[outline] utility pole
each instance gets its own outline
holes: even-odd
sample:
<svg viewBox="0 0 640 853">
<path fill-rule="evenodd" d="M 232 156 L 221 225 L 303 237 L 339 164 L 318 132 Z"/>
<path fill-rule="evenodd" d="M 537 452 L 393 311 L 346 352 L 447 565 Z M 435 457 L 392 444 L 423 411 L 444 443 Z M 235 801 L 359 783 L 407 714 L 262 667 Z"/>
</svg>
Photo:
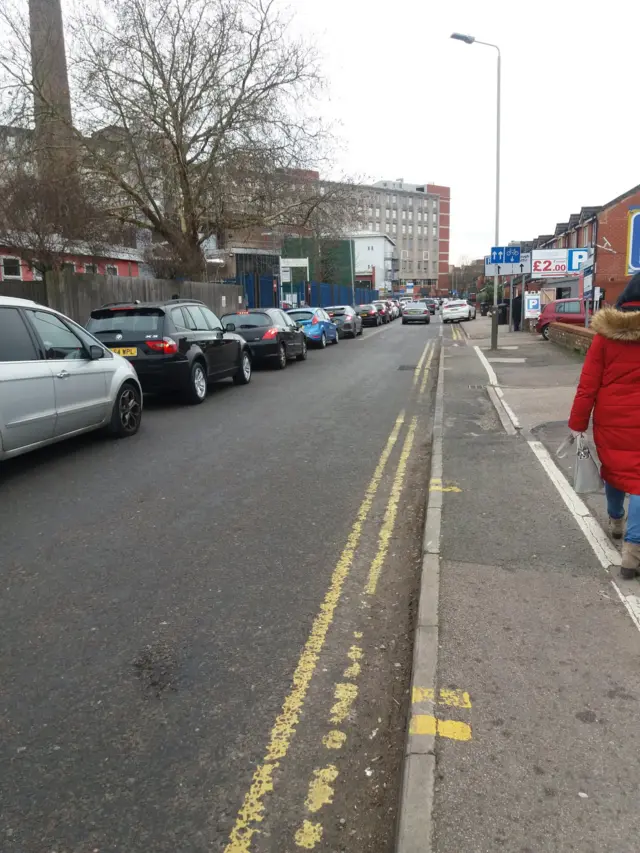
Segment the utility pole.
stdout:
<svg viewBox="0 0 640 853">
<path fill-rule="evenodd" d="M 351 289 L 352 305 L 354 308 L 356 304 L 355 295 L 354 265 L 353 246 L 353 240 L 350 236 L 349 240 L 350 258 Z"/>
</svg>

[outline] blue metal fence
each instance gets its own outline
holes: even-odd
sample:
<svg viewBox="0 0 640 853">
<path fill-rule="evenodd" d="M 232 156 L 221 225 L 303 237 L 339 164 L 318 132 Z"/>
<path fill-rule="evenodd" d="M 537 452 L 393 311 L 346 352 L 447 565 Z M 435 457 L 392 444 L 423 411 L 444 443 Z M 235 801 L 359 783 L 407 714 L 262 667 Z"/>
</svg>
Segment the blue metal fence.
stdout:
<svg viewBox="0 0 640 853">
<path fill-rule="evenodd" d="M 292 294 L 296 296 L 297 305 L 305 302 L 314 307 L 326 307 L 332 305 L 352 303 L 352 292 L 350 286 L 341 285 L 318 282 L 312 282 L 308 284 L 300 283 L 291 286 Z M 272 307 L 278 304 L 279 294 L 273 290 L 273 278 L 269 276 L 259 275 L 255 273 L 247 273 L 238 277 L 237 283 L 244 288 L 246 306 L 250 308 L 259 307 Z M 378 291 L 360 287 L 355 287 L 355 304 L 365 304 L 378 298 Z"/>
</svg>

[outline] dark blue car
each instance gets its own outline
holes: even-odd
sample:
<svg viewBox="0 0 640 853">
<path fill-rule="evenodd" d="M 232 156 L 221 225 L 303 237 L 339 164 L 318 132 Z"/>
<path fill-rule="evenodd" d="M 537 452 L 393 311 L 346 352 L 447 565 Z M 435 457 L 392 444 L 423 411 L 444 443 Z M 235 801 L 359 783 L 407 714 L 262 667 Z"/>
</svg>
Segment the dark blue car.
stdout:
<svg viewBox="0 0 640 853">
<path fill-rule="evenodd" d="M 335 344 L 339 343 L 338 327 L 333 323 L 325 310 L 321 308 L 303 307 L 301 308 L 291 309 L 287 312 L 306 335 L 308 342 L 322 348 L 326 347 L 328 342 Z"/>
</svg>

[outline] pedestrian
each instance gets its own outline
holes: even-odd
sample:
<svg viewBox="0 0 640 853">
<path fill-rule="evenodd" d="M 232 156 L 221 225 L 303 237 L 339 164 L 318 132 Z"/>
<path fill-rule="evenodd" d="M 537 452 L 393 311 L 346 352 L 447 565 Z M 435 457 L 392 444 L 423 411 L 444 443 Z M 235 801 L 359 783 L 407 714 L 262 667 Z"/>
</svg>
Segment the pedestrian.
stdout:
<svg viewBox="0 0 640 853">
<path fill-rule="evenodd" d="M 514 297 L 512 304 L 513 318 L 512 316 L 513 325 L 513 329 L 516 333 L 520 330 L 522 309 L 522 296 L 519 294 Z"/>
<path fill-rule="evenodd" d="M 621 576 L 628 580 L 640 574 L 640 272 L 630 281 L 614 307 L 606 306 L 594 315 L 590 327 L 596 332 L 585 360 L 569 419 L 569 428 L 576 434 L 586 432 L 593 411 L 593 433 L 605 486 L 610 532 L 613 539 L 623 539 Z M 629 494 L 629 506 L 625 532 L 624 494 Z"/>
</svg>

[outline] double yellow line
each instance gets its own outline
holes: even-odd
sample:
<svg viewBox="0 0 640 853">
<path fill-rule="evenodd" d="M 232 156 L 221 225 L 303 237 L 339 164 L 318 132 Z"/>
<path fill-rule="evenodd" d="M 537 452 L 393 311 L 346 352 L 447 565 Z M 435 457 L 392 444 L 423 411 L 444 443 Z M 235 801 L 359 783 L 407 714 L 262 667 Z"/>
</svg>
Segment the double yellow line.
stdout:
<svg viewBox="0 0 640 853">
<path fill-rule="evenodd" d="M 453 340 L 458 341 L 465 340 L 465 336 L 459 326 L 460 325 L 454 324 L 456 325 L 452 325 L 452 336 Z"/>
<path fill-rule="evenodd" d="M 274 773 L 289 750 L 320 654 L 323 648 L 339 602 L 344 584 L 350 572 L 366 521 L 382 479 L 384 471 L 405 419 L 405 412 L 401 411 L 397 418 L 383 450 L 343 549 L 332 574 L 331 581 L 293 674 L 292 686 L 272 727 L 264 757 L 255 769 L 250 787 L 245 795 L 227 844 L 224 853 L 250 853 L 252 840 L 264 818 L 265 810 L 264 800 L 274 787 Z M 413 418 L 401 455 L 404 460 L 400 489 L 416 426 Z M 388 538 L 378 546 L 388 548 Z"/>
<path fill-rule="evenodd" d="M 435 350 L 435 342 L 431 340 L 426 343 L 418 363 L 414 371 L 413 385 L 415 388 L 420 380 L 420 387 L 419 394 L 422 395 L 425 390 L 433 357 Z"/>
</svg>

